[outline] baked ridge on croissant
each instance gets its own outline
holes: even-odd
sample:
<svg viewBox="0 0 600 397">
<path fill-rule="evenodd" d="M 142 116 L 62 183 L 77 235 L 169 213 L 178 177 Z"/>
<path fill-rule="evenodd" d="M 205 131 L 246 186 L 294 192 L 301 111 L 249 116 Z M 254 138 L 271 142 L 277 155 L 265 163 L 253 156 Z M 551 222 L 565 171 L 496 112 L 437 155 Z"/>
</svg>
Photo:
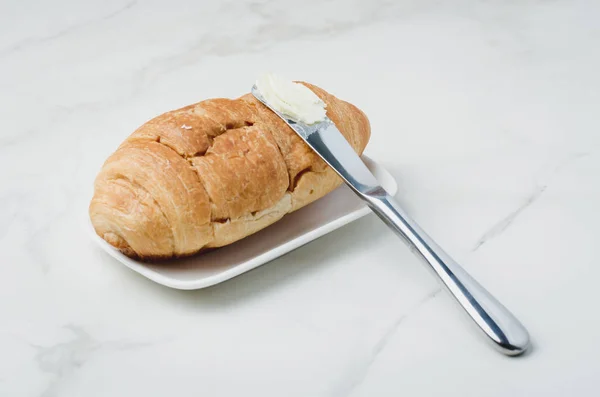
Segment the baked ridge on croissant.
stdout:
<svg viewBox="0 0 600 397">
<path fill-rule="evenodd" d="M 99 236 L 129 257 L 154 260 L 192 255 L 203 249 L 223 246 L 235 242 L 272 224 L 284 216 L 324 196 L 341 184 L 341 179 L 295 133 L 287 124 L 250 94 L 234 99 L 211 99 L 163 114 L 147 122 L 130 135 L 106 161 L 95 180 L 94 193 L 89 209 L 92 225 Z M 302 82 L 327 104 L 327 114 L 358 154 L 362 154 L 370 136 L 370 126 L 366 115 L 352 104 L 343 101 L 313 85 Z"/>
</svg>

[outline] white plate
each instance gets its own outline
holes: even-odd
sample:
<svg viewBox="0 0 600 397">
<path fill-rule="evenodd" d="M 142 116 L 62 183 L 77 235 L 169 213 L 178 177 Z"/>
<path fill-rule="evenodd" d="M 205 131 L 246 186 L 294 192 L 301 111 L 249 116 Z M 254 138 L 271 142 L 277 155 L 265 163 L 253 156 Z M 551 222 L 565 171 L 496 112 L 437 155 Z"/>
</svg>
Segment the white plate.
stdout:
<svg viewBox="0 0 600 397">
<path fill-rule="evenodd" d="M 202 254 L 186 258 L 157 263 L 146 263 L 127 257 L 96 235 L 90 223 L 89 228 L 94 240 L 109 254 L 124 265 L 155 282 L 173 288 L 185 290 L 200 289 L 220 283 L 264 264 L 319 237 L 368 214 L 370 210 L 347 186 L 343 185 L 324 197 L 309 205 L 286 216 L 274 224 L 252 235 L 230 245 Z M 385 189 L 393 196 L 397 190 L 397 184 L 389 172 L 376 162 L 363 155 L 363 160 Z"/>
</svg>

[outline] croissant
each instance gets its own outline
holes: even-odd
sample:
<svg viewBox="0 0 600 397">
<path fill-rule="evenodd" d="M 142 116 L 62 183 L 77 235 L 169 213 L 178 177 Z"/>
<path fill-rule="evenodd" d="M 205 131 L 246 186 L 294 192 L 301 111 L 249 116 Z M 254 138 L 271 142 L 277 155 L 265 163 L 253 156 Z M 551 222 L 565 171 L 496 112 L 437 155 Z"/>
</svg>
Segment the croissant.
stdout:
<svg viewBox="0 0 600 397">
<path fill-rule="evenodd" d="M 341 179 L 294 132 L 287 124 L 250 94 L 234 99 L 211 99 L 163 114 L 147 122 L 130 135 L 104 163 L 94 183 L 94 194 L 89 207 L 90 218 L 97 235 L 128 256 L 145 260 L 157 260 L 191 255 L 205 249 L 225 246 L 263 229 L 290 213 L 322 197 L 340 185 Z M 366 115 L 352 104 L 343 101 L 313 85 L 302 82 L 326 103 L 328 115 L 357 153 L 361 154 L 370 138 L 370 126 Z"/>
</svg>

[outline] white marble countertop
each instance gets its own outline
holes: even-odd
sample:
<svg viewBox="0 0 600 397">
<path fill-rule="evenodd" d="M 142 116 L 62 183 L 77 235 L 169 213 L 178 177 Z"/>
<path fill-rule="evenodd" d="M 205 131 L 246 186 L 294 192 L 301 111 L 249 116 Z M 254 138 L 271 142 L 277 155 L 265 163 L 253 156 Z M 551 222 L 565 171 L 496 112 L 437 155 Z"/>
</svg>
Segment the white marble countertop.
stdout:
<svg viewBox="0 0 600 397">
<path fill-rule="evenodd" d="M 522 1 L 253 1 L 234 2 L 115 0 L 101 2 L 12 0 L 0 2 L 0 396 L 304 396 L 533 396 L 596 396 L 600 387 L 600 336 L 597 239 L 600 235 L 600 140 L 598 112 L 600 101 L 600 2 L 590 0 Z M 121 266 L 98 249 L 83 230 L 92 182 L 103 161 L 132 130 L 158 113 L 212 97 L 241 95 L 265 69 L 315 83 L 366 110 L 374 129 L 367 153 L 387 166 L 400 182 L 399 200 L 427 231 L 525 323 L 535 343 L 529 355 L 516 359 L 501 356 L 490 348 L 409 250 L 372 215 L 341 229 L 243 276 L 209 289 L 184 293 L 157 285 Z"/>
</svg>

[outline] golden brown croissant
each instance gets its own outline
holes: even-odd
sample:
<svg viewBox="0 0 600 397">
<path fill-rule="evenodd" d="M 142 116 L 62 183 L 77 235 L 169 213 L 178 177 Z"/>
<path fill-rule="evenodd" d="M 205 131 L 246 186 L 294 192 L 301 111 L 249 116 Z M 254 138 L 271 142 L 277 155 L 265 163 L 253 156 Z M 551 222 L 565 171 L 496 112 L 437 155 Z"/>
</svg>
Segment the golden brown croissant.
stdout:
<svg viewBox="0 0 600 397">
<path fill-rule="evenodd" d="M 342 180 L 277 116 L 249 94 L 236 99 L 212 99 L 163 114 L 142 125 L 108 158 L 96 179 L 94 196 L 89 209 L 91 221 L 98 235 L 128 256 L 144 259 L 159 259 L 191 255 L 205 248 L 224 246 L 247 236 L 279 220 L 286 214 L 304 206 L 334 190 Z M 370 136 L 369 120 L 359 109 L 310 84 L 304 83 L 327 104 L 327 114 L 358 153 L 362 153 Z"/>
</svg>

